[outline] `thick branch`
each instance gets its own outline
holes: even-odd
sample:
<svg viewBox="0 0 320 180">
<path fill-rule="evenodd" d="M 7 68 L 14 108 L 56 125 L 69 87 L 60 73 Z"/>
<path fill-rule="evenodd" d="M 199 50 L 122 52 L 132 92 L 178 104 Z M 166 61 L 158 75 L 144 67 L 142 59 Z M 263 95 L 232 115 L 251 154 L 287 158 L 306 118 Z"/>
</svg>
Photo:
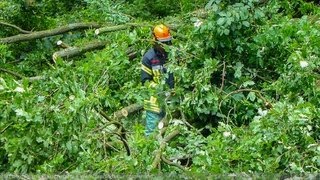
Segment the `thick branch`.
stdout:
<svg viewBox="0 0 320 180">
<path fill-rule="evenodd" d="M 114 118 L 117 119 L 122 119 L 120 118 L 126 117 L 130 114 L 131 114 L 140 110 L 144 107 L 143 106 L 139 104 L 134 104 L 130 105 L 120 110 L 115 112 L 113 115 Z"/>
<path fill-rule="evenodd" d="M 169 141 L 180 133 L 180 131 L 178 130 L 176 130 L 172 132 L 167 136 L 160 142 L 160 146 L 156 153 L 154 160 L 152 164 L 152 169 L 155 169 L 159 164 L 161 160 L 162 153 L 164 150 L 166 146 Z"/>
<path fill-rule="evenodd" d="M 27 41 L 31 40 L 38 39 L 46 37 L 53 36 L 75 30 L 85 29 L 92 28 L 99 28 L 100 26 L 99 24 L 95 23 L 73 23 L 75 24 L 70 24 L 66 26 L 60 27 L 53 29 L 41 31 L 34 32 L 29 34 L 21 34 L 9 37 L 3 38 L 0 39 L 0 43 L 11 43 Z"/>
<path fill-rule="evenodd" d="M 22 33 L 27 34 L 29 34 L 33 32 L 24 30 L 17 26 L 9 23 L 4 22 L 0 22 L 0 25 L 3 25 L 11 27 L 17 30 Z"/>
<path fill-rule="evenodd" d="M 177 167 L 182 170 L 185 171 L 186 170 L 185 167 L 179 164 L 172 162 L 163 155 L 161 156 L 161 160 L 169 165 Z"/>
<path fill-rule="evenodd" d="M 116 31 L 128 29 L 130 26 L 126 25 L 118 25 L 118 26 L 102 27 L 98 29 L 95 30 L 95 34 L 98 35 L 103 33 Z"/>
<path fill-rule="evenodd" d="M 83 47 L 71 47 L 64 49 L 60 51 L 55 52 L 52 56 L 53 60 L 55 61 L 59 58 L 69 58 L 80 55 L 84 54 L 86 52 L 95 50 L 104 48 L 106 46 L 107 42 L 103 41 L 101 42 L 93 42 Z"/>
<path fill-rule="evenodd" d="M 104 33 L 110 32 L 123 30 L 127 29 L 131 27 L 152 27 L 151 25 L 147 24 L 132 23 L 128 23 L 126 24 L 118 25 L 114 26 L 102 27 L 98 29 L 95 30 L 95 34 L 98 35 Z"/>
</svg>

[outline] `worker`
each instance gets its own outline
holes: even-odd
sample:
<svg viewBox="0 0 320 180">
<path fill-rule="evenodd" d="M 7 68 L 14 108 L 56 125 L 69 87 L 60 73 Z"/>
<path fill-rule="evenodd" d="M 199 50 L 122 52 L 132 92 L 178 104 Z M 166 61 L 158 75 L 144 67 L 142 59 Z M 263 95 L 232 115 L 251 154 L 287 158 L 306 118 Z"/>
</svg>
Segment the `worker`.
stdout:
<svg viewBox="0 0 320 180">
<path fill-rule="evenodd" d="M 165 98 L 162 98 L 165 93 L 161 87 L 161 80 L 165 78 L 165 84 L 169 86 L 170 90 L 174 88 L 174 80 L 173 73 L 168 73 L 165 65 L 168 58 L 168 54 L 164 48 L 165 44 L 167 45 L 171 45 L 172 36 L 168 27 L 162 24 L 161 24 L 154 27 L 152 32 L 155 41 L 154 42 L 153 47 L 148 50 L 144 55 L 142 59 L 141 68 L 141 78 L 142 84 L 150 88 L 150 98 L 144 100 L 144 108 L 146 112 L 146 120 L 145 135 L 148 136 L 153 133 L 161 119 L 164 118 L 165 114 L 164 108 L 160 106 L 165 102 L 160 102 Z"/>
</svg>

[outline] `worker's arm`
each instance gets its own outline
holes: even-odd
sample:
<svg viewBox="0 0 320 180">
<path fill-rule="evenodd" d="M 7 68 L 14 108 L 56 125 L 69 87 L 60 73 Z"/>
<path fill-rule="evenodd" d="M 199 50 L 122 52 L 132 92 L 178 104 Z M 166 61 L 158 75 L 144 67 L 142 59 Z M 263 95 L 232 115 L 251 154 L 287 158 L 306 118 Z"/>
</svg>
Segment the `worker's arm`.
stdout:
<svg viewBox="0 0 320 180">
<path fill-rule="evenodd" d="M 154 79 L 155 75 L 152 69 L 152 66 L 149 64 L 147 63 L 150 62 L 146 59 L 143 59 L 143 60 L 141 64 L 141 80 L 142 84 L 147 86 L 148 87 L 154 87 L 158 84 L 154 82 Z"/>
</svg>

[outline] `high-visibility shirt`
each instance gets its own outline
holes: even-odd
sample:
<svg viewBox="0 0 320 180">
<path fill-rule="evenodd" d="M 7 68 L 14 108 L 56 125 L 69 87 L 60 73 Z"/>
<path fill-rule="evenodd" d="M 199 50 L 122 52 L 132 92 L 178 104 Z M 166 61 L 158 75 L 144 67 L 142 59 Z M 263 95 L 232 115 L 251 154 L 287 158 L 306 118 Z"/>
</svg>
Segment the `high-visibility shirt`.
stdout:
<svg viewBox="0 0 320 180">
<path fill-rule="evenodd" d="M 141 65 L 141 81 L 144 85 L 148 80 L 149 82 L 148 84 L 150 88 L 152 88 L 156 86 L 156 85 L 160 83 L 161 76 L 167 73 L 167 68 L 166 70 L 165 64 L 167 59 L 167 55 L 166 53 L 162 53 L 153 48 L 152 48 L 147 51 L 143 57 Z M 161 110 L 156 96 L 151 96 L 149 100 L 145 100 L 144 103 L 144 108 L 147 110 L 159 113 L 160 113 Z M 169 73 L 167 79 L 166 77 L 166 82 L 169 86 L 170 88 L 174 88 L 174 80 L 173 73 Z"/>
</svg>

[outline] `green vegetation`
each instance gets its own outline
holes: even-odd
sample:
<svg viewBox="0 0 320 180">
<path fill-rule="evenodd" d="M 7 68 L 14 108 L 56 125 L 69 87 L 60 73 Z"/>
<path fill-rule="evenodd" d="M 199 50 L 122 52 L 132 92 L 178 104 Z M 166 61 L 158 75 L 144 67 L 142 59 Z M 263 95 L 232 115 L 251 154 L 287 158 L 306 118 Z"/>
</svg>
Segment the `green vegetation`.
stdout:
<svg viewBox="0 0 320 180">
<path fill-rule="evenodd" d="M 175 1 L 161 0 L 152 1 L 142 0 L 74 0 L 70 1 L 38 0 L 5 0 L 0 2 L 0 83 L 0 173 L 24 173 L 47 174 L 67 173 L 114 174 L 150 174 L 183 172 L 187 174 L 237 174 L 246 173 L 295 174 L 320 173 L 320 5 L 315 1 L 291 0 L 240 0 L 232 1 L 210 0 L 179 0 Z M 169 124 L 165 135 L 179 132 L 177 136 L 167 141 L 144 137 L 144 112 L 139 111 L 126 117 L 116 118 L 113 113 L 132 104 L 141 104 L 149 91 L 140 84 L 140 61 L 144 53 L 151 45 L 150 27 L 159 23 L 164 23 L 172 27 L 173 45 L 169 50 L 168 69 L 175 74 L 176 81 L 175 94 L 166 108 Z M 117 27 L 127 25 L 123 29 L 95 35 L 96 28 L 85 28 L 15 43 L 6 43 L 3 38 L 24 33 L 28 35 L 40 31 L 54 29 L 71 23 L 97 23 L 101 27 Z M 51 58 L 54 53 L 62 49 L 55 44 L 59 39 L 70 46 L 80 48 L 95 42 L 102 42 L 106 44 L 103 48 L 83 53 L 77 56 Z M 162 157 L 159 168 L 153 166 L 159 151 Z M 128 57 L 129 50 L 136 53 L 134 57 Z M 130 156 L 124 146 L 129 146 Z"/>
</svg>

